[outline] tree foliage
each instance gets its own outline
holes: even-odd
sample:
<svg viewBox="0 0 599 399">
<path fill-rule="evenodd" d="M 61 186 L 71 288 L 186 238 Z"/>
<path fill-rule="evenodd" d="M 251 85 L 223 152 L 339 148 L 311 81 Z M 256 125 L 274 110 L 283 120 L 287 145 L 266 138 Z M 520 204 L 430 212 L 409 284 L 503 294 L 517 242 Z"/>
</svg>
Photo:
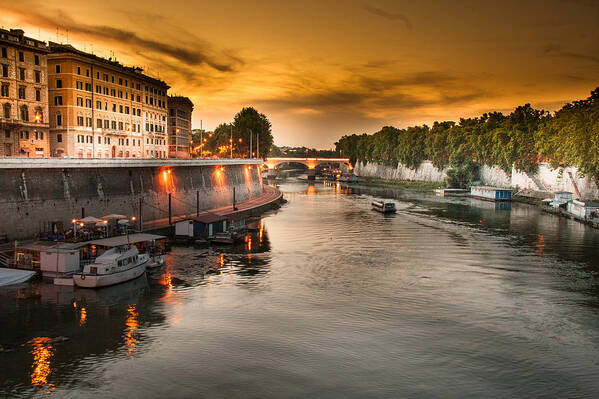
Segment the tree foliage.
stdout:
<svg viewBox="0 0 599 399">
<path fill-rule="evenodd" d="M 436 122 L 431 126 L 415 126 L 402 129 L 386 126 L 374 134 L 355 134 L 342 136 L 336 144 L 337 150 L 354 164 L 359 161 L 372 161 L 383 164 L 394 165 L 400 163 L 411 168 L 417 168 L 423 160 L 430 160 L 438 169 L 450 166 L 459 174 L 464 166 L 468 166 L 473 162 L 499 167 L 509 174 L 514 169 L 526 172 L 535 172 L 540 160 L 549 161 L 553 167 L 564 166 L 577 166 L 582 173 L 590 176 L 599 183 L 599 87 L 587 99 L 566 104 L 554 114 L 533 108 L 530 104 L 521 105 L 508 115 L 497 112 L 486 113 L 478 117 L 460 119 L 458 123 L 451 121 Z"/>
</svg>

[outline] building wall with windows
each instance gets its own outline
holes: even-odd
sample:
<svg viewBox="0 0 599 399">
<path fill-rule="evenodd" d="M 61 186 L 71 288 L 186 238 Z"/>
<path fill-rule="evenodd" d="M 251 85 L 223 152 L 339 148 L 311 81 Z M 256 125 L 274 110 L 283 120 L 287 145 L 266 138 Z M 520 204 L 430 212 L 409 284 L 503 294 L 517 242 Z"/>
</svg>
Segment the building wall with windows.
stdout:
<svg viewBox="0 0 599 399">
<path fill-rule="evenodd" d="M 0 29 L 0 157 L 50 157 L 49 132 L 49 119 L 47 89 L 47 60 L 48 48 L 45 42 L 26 37 L 22 30 L 8 30 Z"/>
<path fill-rule="evenodd" d="M 48 57 L 48 87 L 50 110 L 50 140 L 52 155 L 56 157 L 97 158 L 164 158 L 168 157 L 166 96 L 169 87 L 166 83 L 143 74 L 140 68 L 127 67 L 117 62 L 80 51 L 71 46 L 50 42 L 50 53 Z"/>
<path fill-rule="evenodd" d="M 193 104 L 189 98 L 178 96 L 168 96 L 168 123 L 169 157 L 174 158 L 190 158 L 190 153 L 191 137 Z"/>
</svg>

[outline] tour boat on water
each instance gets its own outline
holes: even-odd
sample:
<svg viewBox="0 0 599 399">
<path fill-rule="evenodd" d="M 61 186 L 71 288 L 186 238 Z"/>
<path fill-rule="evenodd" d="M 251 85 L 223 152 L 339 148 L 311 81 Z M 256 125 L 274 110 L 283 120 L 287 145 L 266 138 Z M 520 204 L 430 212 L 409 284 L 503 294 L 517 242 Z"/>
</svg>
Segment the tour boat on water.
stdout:
<svg viewBox="0 0 599 399">
<path fill-rule="evenodd" d="M 97 288 L 117 284 L 134 279 L 142 275 L 146 271 L 146 267 L 150 261 L 150 255 L 146 254 L 140 254 L 136 246 L 132 245 L 125 245 L 112 248 L 108 250 L 101 255 L 92 263 L 85 265 L 82 272 L 73 274 L 73 279 L 76 286 L 88 288 Z"/>
<path fill-rule="evenodd" d="M 383 213 L 394 213 L 396 212 L 396 208 L 395 203 L 391 202 L 377 201 L 373 201 L 371 205 L 373 210 Z"/>
</svg>

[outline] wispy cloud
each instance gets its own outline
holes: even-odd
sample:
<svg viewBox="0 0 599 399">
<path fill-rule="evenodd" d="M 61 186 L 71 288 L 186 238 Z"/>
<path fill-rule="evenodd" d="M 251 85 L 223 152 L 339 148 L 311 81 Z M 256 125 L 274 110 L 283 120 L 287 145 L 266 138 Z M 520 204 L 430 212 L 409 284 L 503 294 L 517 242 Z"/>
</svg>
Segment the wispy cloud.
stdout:
<svg viewBox="0 0 599 399">
<path fill-rule="evenodd" d="M 568 58 L 585 61 L 596 63 L 599 63 L 599 56 L 587 54 L 580 53 L 565 49 L 558 45 L 554 44 L 548 44 L 544 49 L 544 54 L 550 56 L 555 56 Z"/>
<path fill-rule="evenodd" d="M 97 40 L 115 42 L 141 52 L 147 52 L 173 58 L 179 62 L 192 66 L 204 65 L 220 72 L 233 72 L 237 66 L 244 64 L 242 58 L 232 54 L 228 51 L 216 51 L 208 43 L 197 40 L 187 44 L 183 39 L 176 44 L 147 38 L 134 31 L 106 25 L 95 25 L 78 22 L 62 9 L 57 9 L 42 13 L 34 11 L 45 9 L 42 5 L 27 1 L 23 1 L 0 7 L 1 12 L 14 14 L 20 21 L 49 30 L 53 30 L 57 27 L 66 26 L 73 35 L 83 35 Z"/>
<path fill-rule="evenodd" d="M 395 13 L 389 12 L 371 5 L 366 4 L 362 8 L 369 13 L 379 17 L 381 17 L 390 21 L 400 21 L 404 23 L 407 29 L 412 30 L 413 26 L 410 20 L 406 15 L 399 13 Z"/>
</svg>

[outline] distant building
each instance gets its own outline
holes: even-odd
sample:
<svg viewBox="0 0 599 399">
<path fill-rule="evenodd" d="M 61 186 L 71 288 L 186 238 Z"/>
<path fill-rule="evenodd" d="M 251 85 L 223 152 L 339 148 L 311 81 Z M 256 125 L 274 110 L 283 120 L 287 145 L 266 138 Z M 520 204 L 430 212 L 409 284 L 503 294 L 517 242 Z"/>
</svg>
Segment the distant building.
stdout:
<svg viewBox="0 0 599 399">
<path fill-rule="evenodd" d="M 116 61 L 99 57 L 76 49 L 70 45 L 66 45 L 49 42 L 50 52 L 48 56 L 50 127 L 50 141 L 52 156 L 59 157 L 67 156 L 79 158 L 112 158 L 125 157 L 164 158 L 168 157 L 167 122 L 167 91 L 169 87 L 165 82 L 143 74 L 141 68 L 125 66 Z"/>
<path fill-rule="evenodd" d="M 168 119 L 169 135 L 169 157 L 174 158 L 190 158 L 192 132 L 191 131 L 191 118 L 194 106 L 190 99 L 186 97 L 176 96 L 168 96 L 168 109 L 169 115 Z"/>
<path fill-rule="evenodd" d="M 47 90 L 47 60 L 48 48 L 44 42 L 27 37 L 22 30 L 13 29 L 9 30 L 0 29 L 0 156 L 9 157 L 46 157 L 50 156 L 49 133 L 49 120 Z"/>
</svg>

